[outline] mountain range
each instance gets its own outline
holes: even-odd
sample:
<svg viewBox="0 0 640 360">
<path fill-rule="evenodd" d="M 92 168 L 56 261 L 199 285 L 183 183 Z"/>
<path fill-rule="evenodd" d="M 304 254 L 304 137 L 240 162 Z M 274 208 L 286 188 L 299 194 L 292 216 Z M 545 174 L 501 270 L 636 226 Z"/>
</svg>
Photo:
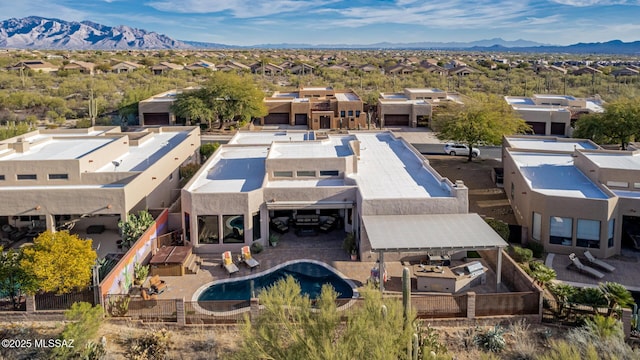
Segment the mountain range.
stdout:
<svg viewBox="0 0 640 360">
<path fill-rule="evenodd" d="M 0 48 L 60 49 L 78 50 L 87 49 L 100 49 L 104 50 L 131 49 L 236 49 L 244 48 L 273 49 L 413 49 L 458 50 L 509 52 L 561 53 L 582 54 L 640 54 L 640 41 L 626 43 L 618 40 L 601 43 L 579 43 L 566 46 L 550 45 L 524 40 L 509 41 L 498 38 L 468 42 L 423 42 L 405 43 L 383 42 L 371 44 L 323 44 L 319 45 L 279 43 L 275 44 L 260 44 L 249 46 L 240 46 L 172 39 L 168 36 L 123 25 L 113 27 L 99 24 L 90 21 L 72 22 L 56 19 L 32 16 L 19 19 L 12 18 L 0 22 Z"/>
</svg>

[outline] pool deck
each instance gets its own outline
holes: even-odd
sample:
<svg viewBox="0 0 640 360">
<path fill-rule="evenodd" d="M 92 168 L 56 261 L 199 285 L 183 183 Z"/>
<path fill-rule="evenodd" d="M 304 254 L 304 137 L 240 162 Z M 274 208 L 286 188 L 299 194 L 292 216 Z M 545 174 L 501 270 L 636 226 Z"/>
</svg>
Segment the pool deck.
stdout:
<svg viewBox="0 0 640 360">
<path fill-rule="evenodd" d="M 352 261 L 349 254 L 341 248 L 345 233 L 337 229 L 328 234 L 321 234 L 317 236 L 297 237 L 292 231 L 281 236 L 277 247 L 270 247 L 258 254 L 253 254 L 254 258 L 260 262 L 259 269 L 253 269 L 253 273 L 263 271 L 291 260 L 308 259 L 320 261 L 331 266 L 336 269 L 346 278 L 354 282 L 357 287 L 364 285 L 369 277 L 371 268 L 375 267 L 375 262 L 369 261 Z M 186 301 L 193 301 L 193 296 L 198 289 L 213 281 L 250 275 L 252 271 L 243 264 L 237 264 L 240 271 L 230 276 L 221 265 L 221 258 L 219 254 L 198 254 L 202 259 L 201 269 L 198 273 L 181 276 L 163 276 L 162 279 L 168 284 L 168 290 L 159 295 L 159 299 L 177 299 L 182 298 Z M 385 262 L 389 279 L 385 286 L 388 291 L 401 291 L 402 268 L 410 265 L 399 261 Z M 474 287 L 473 291 L 480 293 L 495 292 L 495 274 L 489 269 L 486 284 Z M 415 288 L 415 276 L 412 287 Z"/>
</svg>

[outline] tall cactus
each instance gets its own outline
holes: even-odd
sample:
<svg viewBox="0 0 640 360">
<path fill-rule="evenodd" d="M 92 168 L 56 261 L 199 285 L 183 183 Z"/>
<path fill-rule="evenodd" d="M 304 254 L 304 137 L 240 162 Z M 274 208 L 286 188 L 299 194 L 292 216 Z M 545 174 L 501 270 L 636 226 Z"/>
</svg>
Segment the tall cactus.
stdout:
<svg viewBox="0 0 640 360">
<path fill-rule="evenodd" d="M 412 359 L 414 360 L 418 360 L 419 337 L 418 334 L 414 333 L 412 337 L 413 343 L 413 355 Z"/>
<path fill-rule="evenodd" d="M 404 266 L 402 276 L 402 282 L 403 306 L 404 312 L 403 316 L 404 320 L 404 328 L 405 330 L 411 326 L 410 322 L 411 304 L 411 287 L 410 270 Z M 412 342 L 411 339 L 407 345 L 407 358 L 412 360 Z"/>
</svg>

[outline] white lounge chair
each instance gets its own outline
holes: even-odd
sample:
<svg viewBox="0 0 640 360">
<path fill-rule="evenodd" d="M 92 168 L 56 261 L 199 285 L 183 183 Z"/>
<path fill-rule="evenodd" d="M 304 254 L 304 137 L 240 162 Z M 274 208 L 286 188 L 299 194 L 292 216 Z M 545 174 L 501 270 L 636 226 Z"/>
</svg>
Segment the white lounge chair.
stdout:
<svg viewBox="0 0 640 360">
<path fill-rule="evenodd" d="M 258 261 L 253 258 L 249 246 L 243 246 L 241 250 L 242 259 L 244 263 L 252 269 L 259 266 L 260 264 Z"/>
<path fill-rule="evenodd" d="M 574 253 L 571 253 L 569 256 L 573 264 L 579 271 L 587 273 L 592 276 L 600 279 L 604 277 L 604 274 L 589 266 L 584 265 Z"/>
<path fill-rule="evenodd" d="M 227 251 L 222 254 L 222 266 L 226 269 L 229 274 L 232 274 L 239 271 L 238 267 L 233 263 L 233 260 L 232 255 L 230 251 Z"/>
<path fill-rule="evenodd" d="M 601 260 L 596 258 L 588 251 L 588 250 L 584 252 L 584 255 L 589 263 L 593 265 L 597 266 L 609 272 L 611 272 L 615 271 L 615 267 Z"/>
</svg>

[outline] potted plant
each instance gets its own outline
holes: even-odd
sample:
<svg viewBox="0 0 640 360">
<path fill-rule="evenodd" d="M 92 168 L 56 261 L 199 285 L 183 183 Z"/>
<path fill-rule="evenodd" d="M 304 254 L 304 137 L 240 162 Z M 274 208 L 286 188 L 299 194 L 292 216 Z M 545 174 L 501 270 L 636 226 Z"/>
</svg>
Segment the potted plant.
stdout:
<svg viewBox="0 0 640 360">
<path fill-rule="evenodd" d="M 140 263 L 135 263 L 134 266 L 134 284 L 137 285 L 142 285 L 146 279 L 149 273 L 149 266 L 147 265 L 143 265 Z"/>
<path fill-rule="evenodd" d="M 269 238 L 269 242 L 272 247 L 276 247 L 279 241 L 279 236 L 275 235 L 276 234 L 271 234 Z"/>
<path fill-rule="evenodd" d="M 342 246 L 344 250 L 350 253 L 352 261 L 357 259 L 357 249 L 355 235 L 354 233 L 348 233 L 344 238 Z"/>
</svg>

